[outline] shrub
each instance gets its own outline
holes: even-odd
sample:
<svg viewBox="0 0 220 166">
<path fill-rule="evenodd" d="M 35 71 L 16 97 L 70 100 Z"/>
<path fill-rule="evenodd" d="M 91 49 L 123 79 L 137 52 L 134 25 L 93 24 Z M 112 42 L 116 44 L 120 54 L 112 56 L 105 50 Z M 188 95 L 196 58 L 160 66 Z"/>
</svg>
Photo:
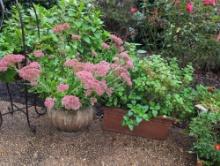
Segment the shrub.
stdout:
<svg viewBox="0 0 220 166">
<path fill-rule="evenodd" d="M 190 124 L 190 135 L 194 137 L 195 138 L 195 142 L 193 147 L 195 152 L 199 155 L 198 156 L 201 160 L 205 160 L 205 165 L 219 165 L 220 163 L 220 150 L 219 146 L 220 140 L 220 132 L 219 128 L 220 122 L 220 111 L 216 112 L 203 113 L 197 117 L 193 119 L 191 123 Z"/>
<path fill-rule="evenodd" d="M 160 54 L 165 57 L 177 57 L 180 63 L 185 65 L 189 62 L 193 62 L 194 67 L 205 69 L 218 69 L 220 65 L 219 53 L 220 55 L 219 28 L 220 21 L 219 12 L 219 3 L 213 4 L 205 4 L 205 2 L 201 0 L 192 1 L 192 11 L 188 13 L 187 6 L 187 0 L 181 1 L 161 0 L 153 1 L 138 1 L 130 2 L 129 7 L 119 7 L 113 2 L 114 8 L 110 6 L 109 10 L 112 11 L 106 15 L 106 19 L 111 18 L 115 20 L 123 28 L 116 28 L 119 29 L 126 29 L 127 33 L 128 41 L 139 43 L 143 45 L 142 47 L 150 53 L 155 53 Z M 113 17 L 116 11 L 120 13 L 126 17 L 126 19 L 120 19 L 120 17 Z M 129 12 L 130 10 L 134 12 Z"/>
</svg>

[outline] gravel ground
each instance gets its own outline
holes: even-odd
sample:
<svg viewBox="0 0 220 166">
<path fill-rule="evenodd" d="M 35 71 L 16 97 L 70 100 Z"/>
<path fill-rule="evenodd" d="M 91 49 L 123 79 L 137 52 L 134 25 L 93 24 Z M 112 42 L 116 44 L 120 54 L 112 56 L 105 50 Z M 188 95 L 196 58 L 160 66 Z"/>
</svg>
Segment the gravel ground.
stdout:
<svg viewBox="0 0 220 166">
<path fill-rule="evenodd" d="M 4 117 L 3 125 L 0 131 L 0 165 L 50 165 L 83 165 L 96 166 L 101 165 L 105 166 L 128 165 L 147 166 L 145 165 L 154 166 L 187 166 L 194 165 L 195 161 L 195 157 L 187 153 L 190 142 L 188 138 L 179 130 L 173 130 L 169 138 L 165 141 L 150 140 L 146 139 L 108 132 L 104 132 L 101 127 L 101 120 L 95 120 L 88 130 L 75 133 L 66 133 L 58 131 L 51 126 L 46 115 L 39 117 L 34 113 L 31 113 L 31 121 L 37 128 L 37 133 L 33 134 L 27 126 L 24 115 L 20 113 L 15 113 L 14 116 L 9 115 Z M 0 107 L 3 112 L 7 109 L 8 102 L 0 101 Z M 35 112 L 32 108 L 30 111 Z"/>
</svg>

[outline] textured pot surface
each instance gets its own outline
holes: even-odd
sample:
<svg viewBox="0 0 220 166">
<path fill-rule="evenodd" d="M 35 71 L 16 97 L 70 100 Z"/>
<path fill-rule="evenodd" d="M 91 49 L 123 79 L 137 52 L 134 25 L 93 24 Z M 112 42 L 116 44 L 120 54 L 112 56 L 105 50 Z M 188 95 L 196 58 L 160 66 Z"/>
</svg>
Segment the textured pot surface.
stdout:
<svg viewBox="0 0 220 166">
<path fill-rule="evenodd" d="M 103 108 L 102 109 L 104 113 L 103 124 L 103 129 L 109 131 L 117 132 L 132 135 L 137 136 L 154 139 L 163 140 L 167 138 L 169 134 L 169 131 L 172 126 L 174 121 L 170 119 L 161 117 L 155 118 L 149 121 L 145 121 L 141 122 L 139 126 L 135 127 L 133 131 L 131 131 L 127 128 L 129 127 L 123 127 L 122 124 L 123 116 L 124 116 L 126 112 L 124 110 L 115 108 L 105 108 L 107 107 Z"/>
<path fill-rule="evenodd" d="M 52 110 L 48 112 L 48 115 L 51 122 L 53 126 L 57 128 L 59 130 L 69 132 L 78 131 L 85 128 L 89 126 L 93 120 L 94 116 L 94 110 L 92 107 L 77 111 L 56 110 Z"/>
</svg>

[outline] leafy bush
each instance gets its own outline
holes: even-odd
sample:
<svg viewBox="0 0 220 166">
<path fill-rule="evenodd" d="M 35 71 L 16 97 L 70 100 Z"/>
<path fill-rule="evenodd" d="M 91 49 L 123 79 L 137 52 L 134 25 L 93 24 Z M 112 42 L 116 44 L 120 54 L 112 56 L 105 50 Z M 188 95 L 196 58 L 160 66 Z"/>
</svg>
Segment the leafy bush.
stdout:
<svg viewBox="0 0 220 166">
<path fill-rule="evenodd" d="M 208 110 L 212 112 L 216 112 L 220 111 L 220 90 L 216 89 L 213 87 L 205 87 L 201 85 L 197 85 L 195 90 L 196 93 L 194 101 L 196 104 L 200 104 L 201 105 Z"/>
<path fill-rule="evenodd" d="M 220 150 L 219 146 L 220 140 L 220 127 L 219 129 L 220 121 L 220 112 L 210 112 L 208 113 L 203 113 L 197 117 L 193 119 L 190 125 L 190 135 L 194 137 L 196 140 L 193 147 L 198 156 L 201 160 L 205 160 L 205 165 L 211 165 L 215 166 L 220 164 Z"/>
<path fill-rule="evenodd" d="M 135 64 L 135 68 L 131 72 L 133 83 L 132 88 L 129 92 L 125 86 L 118 90 L 107 102 L 107 106 L 111 106 L 123 108 L 129 110 L 127 114 L 124 119 L 124 125 L 128 125 L 131 130 L 133 127 L 138 125 L 142 120 L 148 120 L 154 117 L 165 115 L 165 116 L 174 117 L 182 119 L 186 119 L 190 117 L 195 114 L 194 110 L 193 101 L 193 97 L 194 93 L 193 89 L 189 87 L 193 78 L 192 77 L 193 68 L 190 65 L 183 69 L 179 68 L 176 60 L 167 61 L 159 56 L 155 55 L 148 58 L 141 60 L 136 58 Z"/>
<path fill-rule="evenodd" d="M 70 2 L 60 1 L 58 6 L 54 6 L 54 7 L 48 10 L 39 6 L 35 6 L 40 19 L 40 25 L 41 38 L 39 39 L 34 12 L 32 9 L 31 9 L 26 12 L 22 10 L 23 16 L 23 20 L 25 27 L 25 36 L 26 52 L 32 52 L 34 48 L 38 49 L 42 47 L 40 43 L 48 46 L 46 52 L 51 53 L 57 47 L 56 43 L 60 44 L 58 40 L 55 35 L 51 35 L 52 29 L 54 25 L 64 22 L 68 22 L 71 26 L 71 31 L 76 34 L 80 35 L 83 42 L 79 45 L 76 43 L 68 43 L 69 40 L 64 40 L 67 41 L 65 48 L 68 48 L 68 51 L 74 50 L 85 57 L 90 58 L 92 52 L 97 52 L 97 55 L 110 54 L 106 51 L 99 50 L 99 46 L 107 39 L 108 33 L 102 29 L 102 22 L 99 17 L 100 17 L 100 13 L 91 6 L 91 4 L 86 4 L 81 1 L 70 0 Z M 18 53 L 22 52 L 22 38 L 19 20 L 18 10 L 14 7 L 12 18 L 7 21 L 3 30 L 1 34 L 0 45 L 0 57 L 8 53 Z M 72 52 L 72 55 L 76 55 L 76 52 Z M 101 60 L 97 56 L 97 61 Z M 72 49 L 76 47 L 79 49 Z M 98 54 L 101 51 L 103 53 Z M 69 36 L 68 39 L 72 37 Z M 11 40 L 13 37 L 13 41 Z"/>
<path fill-rule="evenodd" d="M 128 7 L 118 7 L 116 2 L 111 4 L 108 10 L 113 11 L 106 14 L 106 19 L 111 18 L 117 21 L 122 28 L 116 28 L 119 29 L 126 29 L 123 31 L 127 31 L 125 36 L 128 37 L 128 41 L 139 43 L 143 44 L 144 49 L 151 53 L 155 53 L 160 54 L 165 57 L 177 57 L 180 63 L 184 65 L 191 61 L 195 67 L 206 69 L 218 69 L 220 66 L 220 50 L 219 33 L 220 29 L 219 3 L 206 5 L 204 1 L 200 0 L 196 0 L 191 3 L 193 8 L 191 13 L 188 12 L 186 8 L 188 1 L 186 0 L 181 1 L 161 0 L 154 1 L 154 0 L 149 1 L 129 1 Z M 120 19 L 120 17 L 114 17 L 116 12 L 123 14 L 126 19 Z M 129 13 L 129 6 L 131 11 Z"/>
</svg>

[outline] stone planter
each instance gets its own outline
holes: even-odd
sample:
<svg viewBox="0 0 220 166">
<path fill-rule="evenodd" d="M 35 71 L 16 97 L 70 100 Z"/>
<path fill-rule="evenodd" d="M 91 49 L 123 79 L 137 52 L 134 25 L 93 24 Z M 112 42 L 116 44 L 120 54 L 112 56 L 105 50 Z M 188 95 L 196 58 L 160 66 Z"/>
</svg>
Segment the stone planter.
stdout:
<svg viewBox="0 0 220 166">
<path fill-rule="evenodd" d="M 174 122 L 175 121 L 167 118 L 161 117 L 160 117 L 153 119 L 149 121 L 145 121 L 141 122 L 139 126 L 135 127 L 136 128 L 132 131 L 129 130 L 128 127 L 124 127 L 120 124 L 122 124 L 123 117 L 125 114 L 127 112 L 121 109 L 113 108 L 102 108 L 103 113 L 104 111 L 103 126 L 103 130 L 116 132 L 130 135 L 143 137 L 153 139 L 164 140 L 168 137 L 170 129 L 172 126 Z"/>
<path fill-rule="evenodd" d="M 94 116 L 94 111 L 93 107 L 89 107 L 91 108 L 88 108 L 76 111 L 58 110 L 52 110 L 48 112 L 48 115 L 51 122 L 53 126 L 59 130 L 67 132 L 73 132 L 81 130 L 86 128 L 90 125 L 93 120 Z"/>
</svg>

